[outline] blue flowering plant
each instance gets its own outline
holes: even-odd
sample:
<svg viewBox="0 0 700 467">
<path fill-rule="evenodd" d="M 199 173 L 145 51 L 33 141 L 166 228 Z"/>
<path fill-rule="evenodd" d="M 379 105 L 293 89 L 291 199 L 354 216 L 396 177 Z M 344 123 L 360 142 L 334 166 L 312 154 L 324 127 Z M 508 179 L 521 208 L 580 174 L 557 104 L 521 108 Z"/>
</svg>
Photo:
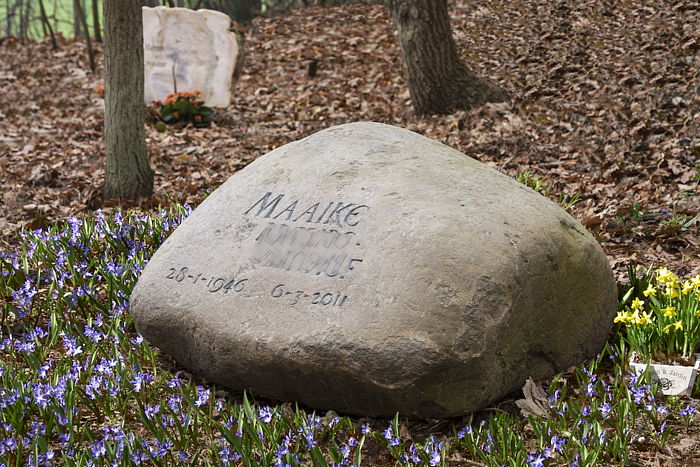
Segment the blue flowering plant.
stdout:
<svg viewBox="0 0 700 467">
<path fill-rule="evenodd" d="M 694 364 L 700 341 L 700 274 L 683 281 L 667 268 L 659 268 L 654 271 L 647 271 L 639 277 L 631 273 L 632 285 L 623 300 L 623 305 L 614 320 L 622 329 L 624 340 L 632 351 L 644 361 L 653 361 L 664 363 Z"/>
<path fill-rule="evenodd" d="M 598 358 L 576 368 L 572 376 L 559 375 L 543 390 L 541 411 L 523 416 L 498 411 L 422 435 L 397 414 L 392 420 L 377 421 L 359 420 L 329 412 L 318 414 L 285 404 L 271 406 L 257 403 L 245 393 L 229 393 L 182 372 L 173 372 L 138 333 L 129 312 L 129 297 L 137 278 L 155 250 L 191 211 L 188 207 L 176 206 L 156 213 L 98 213 L 93 217 L 73 218 L 45 229 L 21 232 L 17 250 L 0 252 L 0 466 L 31 465 L 152 465 L 321 466 L 380 465 L 445 466 L 465 460 L 490 465 L 534 466 L 628 464 L 633 438 L 641 432 L 656 449 L 663 449 L 674 430 L 690 429 L 696 418 L 693 406 L 669 405 L 656 399 L 654 388 L 635 376 L 625 377 L 617 351 L 608 347 Z M 671 279 L 661 273 L 665 286 Z M 662 295 L 654 295 L 665 308 Z M 685 296 L 680 282 L 678 295 Z"/>
</svg>

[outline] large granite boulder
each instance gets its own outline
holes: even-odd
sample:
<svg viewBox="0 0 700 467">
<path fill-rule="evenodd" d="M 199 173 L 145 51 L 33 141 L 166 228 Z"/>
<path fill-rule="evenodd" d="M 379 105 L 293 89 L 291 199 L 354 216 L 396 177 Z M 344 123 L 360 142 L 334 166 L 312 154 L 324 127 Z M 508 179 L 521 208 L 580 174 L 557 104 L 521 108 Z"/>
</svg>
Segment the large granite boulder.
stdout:
<svg viewBox="0 0 700 467">
<path fill-rule="evenodd" d="M 232 30 L 232 20 L 224 13 L 207 9 L 193 10 L 185 8 L 170 8 L 161 7 L 143 7 L 144 53 L 144 100 L 148 104 L 155 100 L 164 100 L 166 96 L 176 91 L 201 91 L 201 97 L 208 106 L 217 107 L 225 107 L 230 104 L 234 83 L 242 65 L 243 52 L 242 48 L 243 40 L 241 35 Z"/>
<path fill-rule="evenodd" d="M 543 379 L 599 352 L 610 330 L 616 303 L 616 285 L 605 255 L 594 238 L 568 213 L 525 186 L 447 146 L 401 128 L 375 123 L 353 123 L 330 128 L 266 154 L 233 176 L 205 200 L 156 252 L 133 291 L 130 309 L 143 336 L 193 372 L 231 388 L 252 390 L 256 395 L 301 402 L 315 408 L 373 416 L 452 417 L 485 407 L 520 387 L 528 376 Z"/>
</svg>

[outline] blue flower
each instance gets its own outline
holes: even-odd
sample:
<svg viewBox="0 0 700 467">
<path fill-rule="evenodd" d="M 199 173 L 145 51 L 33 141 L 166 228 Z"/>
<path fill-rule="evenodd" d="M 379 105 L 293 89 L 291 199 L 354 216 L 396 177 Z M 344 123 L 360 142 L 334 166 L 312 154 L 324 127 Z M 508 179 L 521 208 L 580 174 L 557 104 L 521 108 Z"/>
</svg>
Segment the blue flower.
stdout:
<svg viewBox="0 0 700 467">
<path fill-rule="evenodd" d="M 130 457 L 130 458 L 136 465 L 140 465 L 142 462 L 146 462 L 151 458 L 150 453 L 146 452 L 145 452 L 141 449 L 136 449 Z"/>
<path fill-rule="evenodd" d="M 178 376 L 174 376 L 167 384 L 167 386 L 172 389 L 174 389 L 180 387 L 182 383 L 182 381 Z"/>
<path fill-rule="evenodd" d="M 17 317 L 21 319 L 28 315 L 32 305 L 33 297 L 37 294 L 37 290 L 33 285 L 31 280 L 27 279 L 24 283 L 23 287 L 11 293 L 12 298 L 14 299 L 18 307 Z"/>
<path fill-rule="evenodd" d="M 17 439 L 13 438 L 7 438 L 1 441 L 0 442 L 0 454 L 2 454 L 15 451 L 18 445 Z"/>
<path fill-rule="evenodd" d="M 439 452 L 437 451 L 432 451 L 430 454 L 430 461 L 429 461 L 431 466 L 435 466 L 439 464 L 441 460 L 441 456 Z"/>
<path fill-rule="evenodd" d="M 33 387 L 34 401 L 38 406 L 42 408 L 46 408 L 50 400 L 51 394 L 51 386 L 48 384 L 35 384 Z"/>
<path fill-rule="evenodd" d="M 264 407 L 260 409 L 258 415 L 261 421 L 265 423 L 269 423 L 272 419 L 274 414 L 273 413 L 272 409 L 268 407 Z"/>
<path fill-rule="evenodd" d="M 76 338 L 69 336 L 62 332 L 60 335 L 62 337 L 66 351 L 67 356 L 75 356 L 82 353 L 82 347 L 76 343 Z"/>
<path fill-rule="evenodd" d="M 140 392 L 141 388 L 144 383 L 152 382 L 154 379 L 153 375 L 145 373 L 134 372 L 134 379 L 130 381 L 130 382 L 134 388 L 135 392 Z"/>
<path fill-rule="evenodd" d="M 92 456 L 96 458 L 106 455 L 106 449 L 105 444 L 103 440 L 97 440 L 91 444 L 89 448 Z"/>
<path fill-rule="evenodd" d="M 96 375 L 91 377 L 90 381 L 86 384 L 85 391 L 90 399 L 94 400 L 101 395 L 101 388 L 104 381 L 104 377 L 100 375 Z"/>
<path fill-rule="evenodd" d="M 308 433 L 307 433 L 303 436 L 305 437 L 307 450 L 311 450 L 317 446 L 317 442 L 314 438 L 314 434 L 313 431 Z"/>
<path fill-rule="evenodd" d="M 210 394 L 210 390 L 208 389 L 204 389 L 200 386 L 198 387 L 197 388 L 197 398 L 194 404 L 196 407 L 200 407 L 208 403 Z"/>
<path fill-rule="evenodd" d="M 178 412 L 181 406 L 181 402 L 183 401 L 183 397 L 179 395 L 174 395 L 169 398 L 167 403 L 169 408 L 174 412 Z"/>
<path fill-rule="evenodd" d="M 390 440 L 393 439 L 393 435 L 391 427 L 391 425 L 384 430 L 383 435 L 386 440 Z"/>
<path fill-rule="evenodd" d="M 154 405 L 147 404 L 144 408 L 144 413 L 145 415 L 148 420 L 152 420 L 154 416 L 158 413 L 160 409 L 160 405 Z"/>
<path fill-rule="evenodd" d="M 544 467 L 544 465 L 545 457 L 540 453 L 536 453 L 534 454 L 528 454 L 526 460 L 529 465 L 533 467 Z"/>
<path fill-rule="evenodd" d="M 27 354 L 30 354 L 34 352 L 36 348 L 36 343 L 32 340 L 28 340 L 26 341 L 16 341 L 15 343 L 15 347 L 17 351 Z"/>
<path fill-rule="evenodd" d="M 463 439 L 465 438 L 467 434 L 471 434 L 472 432 L 472 428 L 471 426 L 467 426 L 460 430 L 457 435 L 458 439 Z"/>
<path fill-rule="evenodd" d="M 598 394 L 595 389 L 593 382 L 590 382 L 586 387 L 586 391 L 585 389 L 586 394 L 590 397 L 594 397 L 598 395 Z"/>
<path fill-rule="evenodd" d="M 155 457 L 160 458 L 164 457 L 172 447 L 173 443 L 170 441 L 159 441 L 158 444 L 157 450 L 155 453 Z"/>
</svg>

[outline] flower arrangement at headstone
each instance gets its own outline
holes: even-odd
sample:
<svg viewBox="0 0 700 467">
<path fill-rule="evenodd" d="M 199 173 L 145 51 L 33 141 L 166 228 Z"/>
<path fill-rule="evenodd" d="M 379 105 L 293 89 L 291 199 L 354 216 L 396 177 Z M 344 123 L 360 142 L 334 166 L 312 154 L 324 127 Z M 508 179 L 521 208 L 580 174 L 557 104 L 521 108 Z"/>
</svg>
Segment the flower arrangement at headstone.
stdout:
<svg viewBox="0 0 700 467">
<path fill-rule="evenodd" d="M 185 91 L 173 93 L 168 95 L 164 102 L 158 101 L 154 101 L 153 106 L 158 118 L 165 124 L 178 124 L 185 126 L 191 124 L 197 128 L 208 127 L 212 121 L 213 111 L 211 108 L 204 105 L 204 101 L 200 100 L 200 91 L 196 90 L 192 91 Z"/>
<path fill-rule="evenodd" d="M 669 395 L 690 395 L 700 366 L 700 354 L 696 354 L 700 340 L 700 274 L 685 281 L 680 280 L 675 274 L 666 268 L 660 268 L 655 271 L 648 270 L 640 278 L 630 269 L 630 277 L 632 286 L 622 300 L 623 306 L 614 321 L 624 327 L 624 339 L 632 351 L 631 368 L 636 372 L 642 372 L 647 368 L 653 381 L 658 382 L 661 393 Z"/>
</svg>

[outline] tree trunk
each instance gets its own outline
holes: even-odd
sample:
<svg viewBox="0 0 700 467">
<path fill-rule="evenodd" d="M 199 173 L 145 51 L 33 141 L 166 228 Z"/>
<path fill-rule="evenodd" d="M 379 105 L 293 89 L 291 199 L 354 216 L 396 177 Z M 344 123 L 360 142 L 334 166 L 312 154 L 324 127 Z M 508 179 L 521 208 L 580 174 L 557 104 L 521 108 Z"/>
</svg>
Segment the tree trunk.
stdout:
<svg viewBox="0 0 700 467">
<path fill-rule="evenodd" d="M 46 12 L 43 0 L 39 0 L 39 4 L 42 23 L 45 31 L 48 30 L 48 34 L 50 35 L 52 46 L 53 51 L 59 48 L 58 47 L 55 35 Z"/>
<path fill-rule="evenodd" d="M 144 120 L 144 68 L 143 45 L 143 24 L 140 0 L 105 0 L 104 30 L 105 48 L 105 138 L 106 159 L 105 180 L 103 188 L 103 198 L 134 200 L 151 197 L 153 188 L 153 172 L 149 165 L 145 143 Z"/>
<path fill-rule="evenodd" d="M 96 67 L 94 52 L 92 45 L 85 11 L 82 8 L 80 1 L 79 1 L 74 5 L 76 6 L 78 15 L 85 35 L 89 64 L 92 73 L 95 73 Z"/>
<path fill-rule="evenodd" d="M 82 35 L 81 27 L 81 23 L 80 12 L 82 9 L 80 4 L 81 0 L 73 0 L 73 27 L 74 37 L 77 38 Z"/>
<path fill-rule="evenodd" d="M 402 51 L 406 78 L 415 112 L 419 115 L 431 113 L 446 114 L 458 109 L 467 109 L 479 106 L 487 102 L 499 102 L 505 100 L 505 93 L 495 85 L 478 77 L 461 61 L 452 35 L 447 8 L 447 0 L 385 0 L 397 30 Z"/>
<path fill-rule="evenodd" d="M 12 37 L 12 27 L 13 23 L 14 11 L 16 7 L 16 2 L 10 5 L 10 0 L 6 0 L 6 14 L 7 12 L 6 21 L 6 34 L 8 37 Z"/>
<path fill-rule="evenodd" d="M 28 27 L 28 17 L 30 5 L 29 2 L 25 3 L 24 0 L 21 0 L 19 8 L 19 31 L 21 42 L 24 43 L 27 37 Z"/>
<path fill-rule="evenodd" d="M 102 38 L 101 34 L 100 25 L 99 4 L 98 0 L 92 0 L 92 13 L 93 21 L 94 37 L 95 41 L 99 43 L 102 42 Z"/>
</svg>

